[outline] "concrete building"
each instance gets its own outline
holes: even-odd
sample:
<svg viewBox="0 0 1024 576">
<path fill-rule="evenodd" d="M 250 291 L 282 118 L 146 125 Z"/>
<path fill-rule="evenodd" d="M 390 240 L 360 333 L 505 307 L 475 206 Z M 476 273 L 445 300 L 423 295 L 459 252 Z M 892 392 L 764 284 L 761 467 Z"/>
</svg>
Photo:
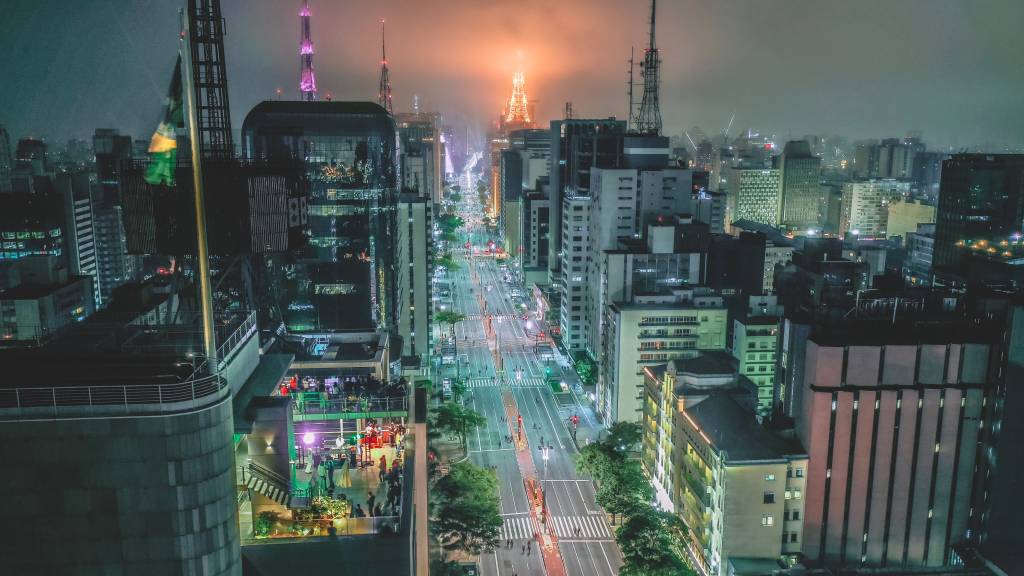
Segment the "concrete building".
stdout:
<svg viewBox="0 0 1024 576">
<path fill-rule="evenodd" d="M 521 258 L 523 243 L 523 203 L 525 193 L 538 190 L 538 180 L 547 177 L 550 163 L 550 135 L 548 130 L 536 129 L 516 130 L 509 134 L 509 147 L 501 152 L 499 170 L 500 192 L 499 227 L 502 232 L 505 250 L 511 258 L 517 259 Z"/>
<path fill-rule="evenodd" d="M 807 473 L 803 553 L 809 560 L 829 566 L 861 566 L 893 570 L 945 566 L 951 562 L 953 545 L 977 539 L 986 500 L 984 486 L 990 460 L 988 444 L 1000 354 L 1001 330 L 972 315 L 963 316 L 943 310 L 955 309 L 956 302 L 941 294 L 930 294 L 920 300 L 905 294 L 897 304 L 883 295 L 875 300 L 862 296 L 843 322 L 811 325 L 809 337 L 788 342 L 803 367 L 791 390 L 797 436 L 807 449 L 810 462 Z"/>
<path fill-rule="evenodd" d="M 906 254 L 903 265 L 903 276 L 906 283 L 911 286 L 931 286 L 933 275 L 932 267 L 935 241 L 935 224 L 918 224 L 916 232 L 908 234 L 906 238 Z"/>
<path fill-rule="evenodd" d="M 636 297 L 630 302 L 614 302 L 608 306 L 606 317 L 607 329 L 600 364 L 600 375 L 597 391 L 597 413 L 607 423 L 622 421 L 641 421 L 643 406 L 644 367 L 664 363 L 672 359 L 693 357 L 703 350 L 726 350 L 728 312 L 719 293 L 706 288 L 695 287 Z"/>
<path fill-rule="evenodd" d="M 792 260 L 794 251 L 794 242 L 774 228 L 760 223 L 748 220 L 742 220 L 733 223 L 733 233 L 738 235 L 745 231 L 756 232 L 766 235 L 765 252 L 763 267 L 763 292 L 769 294 L 775 291 L 774 279 L 776 268 L 784 266 Z"/>
<path fill-rule="evenodd" d="M 590 196 L 591 167 L 616 168 L 623 166 L 626 122 L 612 118 L 602 119 L 575 119 L 553 120 L 550 125 L 550 201 L 549 228 L 552 232 L 548 259 L 550 282 L 554 284 L 560 281 L 559 271 L 562 261 L 559 255 L 563 252 L 562 243 L 563 234 L 558 233 L 563 221 L 562 207 L 565 199 L 572 196 Z"/>
<path fill-rule="evenodd" d="M 397 207 L 396 265 L 398 302 L 396 307 L 398 311 L 397 331 L 402 341 L 401 356 L 417 356 L 425 360 L 431 351 L 431 280 L 433 276 L 432 221 L 432 203 L 429 197 L 408 193 L 399 195 Z"/>
<path fill-rule="evenodd" d="M 909 234 L 914 233 L 920 224 L 930 224 L 935 222 L 936 206 L 909 199 L 889 203 L 888 208 L 886 232 L 887 237 L 899 236 L 905 240 Z"/>
<path fill-rule="evenodd" d="M 419 196 L 429 198 L 433 204 L 441 204 L 443 169 L 441 162 L 441 142 L 437 116 L 419 111 L 408 113 L 399 113 L 394 116 L 400 140 L 400 157 L 403 192 L 410 191 Z"/>
<path fill-rule="evenodd" d="M 0 193 L 8 193 L 12 191 L 12 185 L 11 178 L 14 166 L 9 134 L 4 126 L 0 125 Z"/>
<path fill-rule="evenodd" d="M 242 574 L 237 500 L 239 495 L 234 451 L 232 394 L 251 375 L 259 354 L 254 314 L 218 318 L 219 363 L 209 375 L 206 364 L 184 354 L 186 350 L 202 349 L 194 334 L 169 326 L 148 326 L 144 332 L 136 326 L 98 321 L 113 316 L 102 312 L 42 348 L 0 351 L 0 370 L 6 379 L 0 389 L 0 433 L 5 438 L 0 453 L 10 473 L 4 476 L 3 488 L 19 495 L 0 508 L 0 521 L 26 535 L 21 539 L 5 538 L 0 544 L 5 571 L 12 574 L 96 573 L 101 574 L 238 575 Z"/>
<path fill-rule="evenodd" d="M 99 284 L 94 226 L 91 173 L 83 172 L 62 172 L 55 175 L 54 184 L 57 193 L 62 196 L 65 218 L 65 230 L 66 252 L 70 273 L 77 276 L 85 276 L 92 279 L 92 286 L 95 292 L 96 307 L 101 306 L 101 296 L 99 290 Z"/>
<path fill-rule="evenodd" d="M 731 348 L 733 357 L 738 360 L 738 371 L 757 386 L 757 403 L 756 410 L 759 415 L 766 416 L 771 413 L 775 386 L 775 368 L 779 318 L 774 316 L 747 315 L 733 320 L 733 338 Z"/>
<path fill-rule="evenodd" d="M 775 227 L 780 226 L 782 205 L 781 192 L 781 171 L 777 169 L 747 168 L 737 167 L 730 170 L 729 182 L 728 207 L 726 213 L 726 222 L 731 230 L 732 223 L 738 220 L 749 220 Z"/>
<path fill-rule="evenodd" d="M 548 259 L 548 248 L 551 241 L 549 225 L 550 202 L 546 185 L 541 185 L 546 191 L 528 193 L 523 197 L 522 214 L 522 249 L 520 253 L 520 274 L 526 286 L 537 285 L 544 285 L 547 281 Z"/>
<path fill-rule="evenodd" d="M 680 360 L 645 368 L 644 419 L 641 461 L 655 485 L 662 506 L 680 516 L 689 528 L 690 548 L 702 573 L 718 576 L 742 573 L 739 567 L 753 562 L 778 568 L 778 561 L 797 558 L 803 541 L 803 499 L 807 456 L 799 443 L 763 428 L 755 419 L 751 406 L 749 383 L 737 375 L 728 358 L 708 354 L 689 360 Z"/>
<path fill-rule="evenodd" d="M 848 234 L 869 238 L 887 238 L 888 206 L 892 203 L 909 197 L 910 185 L 909 181 L 900 181 L 892 179 L 844 183 L 843 190 L 839 234 L 843 235 Z"/>
<path fill-rule="evenodd" d="M 803 140 L 787 141 L 779 161 L 781 200 L 780 222 L 785 228 L 801 231 L 820 228 L 822 219 L 820 212 L 819 189 L 821 166 L 821 159 L 812 154 L 807 141 Z"/>
<path fill-rule="evenodd" d="M 5 282 L 6 289 L 0 292 L 0 336 L 4 345 L 33 346 L 52 339 L 68 327 L 90 316 L 95 310 L 95 296 L 92 277 L 69 274 L 69 270 L 60 258 L 55 256 L 29 256 L 20 259 L 6 272 L 16 275 Z"/>
<path fill-rule="evenodd" d="M 592 205 L 592 198 L 585 196 L 566 196 L 562 203 L 563 223 L 559 228 L 561 239 L 560 243 L 562 247 L 559 257 L 562 263 L 558 268 L 561 272 L 560 289 L 559 326 L 564 345 L 571 351 L 584 350 L 587 344 L 588 328 L 585 311 L 589 310 L 590 287 L 588 284 L 591 265 L 589 261 L 590 235 L 590 216 Z"/>
<path fill-rule="evenodd" d="M 96 180 L 92 206 L 97 272 L 97 287 L 102 307 L 110 301 L 114 289 L 123 284 L 137 279 L 142 273 L 142 257 L 128 253 L 128 246 L 123 216 L 123 202 L 120 183 L 123 164 L 132 158 L 132 141 L 130 136 L 120 134 L 115 129 L 97 129 L 92 137 L 96 168 Z"/>
</svg>

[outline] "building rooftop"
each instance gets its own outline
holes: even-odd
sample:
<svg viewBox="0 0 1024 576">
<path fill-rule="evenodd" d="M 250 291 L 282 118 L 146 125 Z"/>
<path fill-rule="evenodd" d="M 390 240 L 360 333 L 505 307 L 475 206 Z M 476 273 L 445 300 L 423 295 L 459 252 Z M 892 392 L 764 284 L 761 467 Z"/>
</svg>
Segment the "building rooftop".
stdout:
<svg viewBox="0 0 1024 576">
<path fill-rule="evenodd" d="M 85 281 L 88 278 L 84 276 L 71 276 L 64 282 L 53 284 L 24 283 L 0 292 L 0 300 L 33 300 L 45 297 L 67 287 L 77 283 Z"/>
<path fill-rule="evenodd" d="M 708 438 L 727 464 L 753 461 L 776 460 L 793 455 L 802 455 L 806 453 L 797 440 L 782 437 L 764 428 L 758 423 L 753 414 L 738 404 L 729 390 L 714 390 L 707 394 L 706 398 L 688 408 L 684 413 L 694 421 Z"/>
</svg>

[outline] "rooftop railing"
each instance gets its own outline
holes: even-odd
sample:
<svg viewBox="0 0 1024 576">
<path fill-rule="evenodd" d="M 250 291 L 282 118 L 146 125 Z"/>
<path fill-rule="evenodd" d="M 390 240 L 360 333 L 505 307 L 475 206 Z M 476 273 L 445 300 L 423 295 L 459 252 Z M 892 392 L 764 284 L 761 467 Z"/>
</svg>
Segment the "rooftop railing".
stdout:
<svg viewBox="0 0 1024 576">
<path fill-rule="evenodd" d="M 0 420 L 13 420 L 39 418 L 84 417 L 107 417 L 111 416 L 164 414 L 187 411 L 211 404 L 230 394 L 230 389 L 225 379 L 218 375 L 190 379 L 183 382 L 164 384 L 146 384 L 9 388 L 0 389 Z"/>
<path fill-rule="evenodd" d="M 301 393 L 293 396 L 292 407 L 294 412 L 301 414 L 367 413 L 372 412 L 399 412 L 408 410 L 407 397 L 366 397 L 354 399 L 344 399 L 340 398 L 328 399 L 317 393 Z"/>
</svg>

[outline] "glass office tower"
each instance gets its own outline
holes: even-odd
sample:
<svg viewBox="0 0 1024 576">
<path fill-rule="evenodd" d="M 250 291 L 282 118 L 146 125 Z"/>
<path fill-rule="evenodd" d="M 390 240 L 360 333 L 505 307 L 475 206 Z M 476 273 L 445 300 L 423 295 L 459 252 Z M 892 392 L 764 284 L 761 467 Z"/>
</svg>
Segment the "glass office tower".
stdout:
<svg viewBox="0 0 1024 576">
<path fill-rule="evenodd" d="M 394 120 L 377 104 L 366 102 L 303 102 L 265 101 L 253 108 L 245 119 L 242 132 L 244 154 L 251 159 L 273 160 L 300 159 L 305 163 L 305 195 L 289 203 L 289 219 L 298 222 L 301 233 L 292 235 L 289 251 L 265 257 L 278 314 L 290 332 L 319 332 L 393 330 L 395 321 L 394 243 L 396 206 L 399 187 L 397 138 Z"/>
</svg>

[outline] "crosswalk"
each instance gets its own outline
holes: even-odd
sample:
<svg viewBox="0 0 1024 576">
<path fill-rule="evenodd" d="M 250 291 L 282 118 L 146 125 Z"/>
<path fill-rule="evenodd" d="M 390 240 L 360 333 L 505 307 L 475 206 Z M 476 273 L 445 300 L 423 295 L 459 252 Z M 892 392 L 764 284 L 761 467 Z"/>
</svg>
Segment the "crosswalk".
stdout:
<svg viewBox="0 0 1024 576">
<path fill-rule="evenodd" d="M 518 381 L 513 374 L 506 379 L 508 385 L 512 387 L 540 387 L 544 385 L 544 379 L 539 377 L 524 377 Z M 471 388 L 497 387 L 502 379 L 495 380 L 494 377 L 473 377 L 465 379 L 466 387 Z"/>
<path fill-rule="evenodd" d="M 556 537 L 564 539 L 593 539 L 606 540 L 614 537 L 612 531 L 601 515 L 572 515 L 570 516 L 549 516 L 548 521 L 554 530 Z M 535 531 L 531 518 L 525 515 L 520 516 L 504 516 L 501 531 L 501 540 L 531 538 Z"/>
<path fill-rule="evenodd" d="M 517 319 L 522 320 L 522 315 L 510 314 L 487 314 L 494 320 L 512 320 Z M 481 314 L 469 314 L 465 316 L 465 320 L 479 320 L 483 319 L 485 315 Z"/>
<path fill-rule="evenodd" d="M 592 539 L 607 539 L 613 537 L 611 530 L 607 525 L 603 517 L 594 515 L 550 516 L 549 521 L 553 526 L 557 537 L 575 539 L 587 538 Z"/>
<path fill-rule="evenodd" d="M 502 540 L 532 538 L 535 531 L 533 527 L 531 516 L 523 515 L 525 516 L 508 516 L 504 518 L 501 533 Z"/>
</svg>

